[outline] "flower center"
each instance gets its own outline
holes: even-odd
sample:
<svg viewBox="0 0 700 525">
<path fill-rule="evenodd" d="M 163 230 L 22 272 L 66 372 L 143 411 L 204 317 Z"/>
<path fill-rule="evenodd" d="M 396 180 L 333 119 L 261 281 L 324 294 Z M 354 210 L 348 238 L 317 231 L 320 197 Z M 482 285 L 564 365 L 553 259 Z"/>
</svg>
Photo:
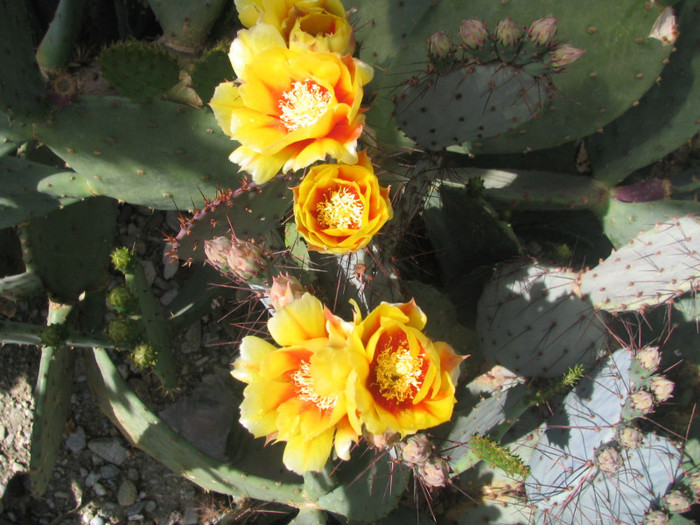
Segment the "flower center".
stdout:
<svg viewBox="0 0 700 525">
<path fill-rule="evenodd" d="M 297 390 L 297 395 L 301 400 L 310 402 L 317 406 L 320 410 L 330 410 L 334 408 L 337 400 L 337 396 L 321 396 L 315 391 L 312 377 L 310 373 L 310 363 L 307 361 L 302 361 L 298 369 L 292 374 L 291 378 Z"/>
<path fill-rule="evenodd" d="M 294 131 L 298 129 L 312 125 L 320 119 L 327 109 L 331 101 L 331 95 L 328 90 L 311 80 L 302 81 L 294 81 L 289 89 L 283 93 L 278 103 L 278 106 L 281 112 L 280 119 L 288 131 Z"/>
<path fill-rule="evenodd" d="M 364 206 L 357 194 L 345 187 L 330 192 L 325 198 L 323 202 L 318 203 L 316 208 L 317 214 L 317 222 L 324 228 L 347 228 L 358 229 L 361 225 Z"/>
<path fill-rule="evenodd" d="M 423 359 L 419 356 L 412 355 L 405 339 L 396 347 L 392 344 L 391 336 L 376 360 L 376 385 L 384 398 L 402 402 L 410 396 L 412 397 L 421 385 L 421 378 L 423 366 Z"/>
</svg>

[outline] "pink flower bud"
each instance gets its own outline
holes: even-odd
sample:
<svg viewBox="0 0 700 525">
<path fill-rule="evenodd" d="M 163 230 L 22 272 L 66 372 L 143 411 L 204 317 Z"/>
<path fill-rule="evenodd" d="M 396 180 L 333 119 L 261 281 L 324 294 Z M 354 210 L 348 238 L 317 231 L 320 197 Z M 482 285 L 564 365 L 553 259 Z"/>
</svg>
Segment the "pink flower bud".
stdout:
<svg viewBox="0 0 700 525">
<path fill-rule="evenodd" d="M 447 58 L 453 50 L 453 44 L 448 34 L 443 31 L 439 31 L 429 36 L 427 46 L 428 52 L 431 57 L 440 59 Z"/>
<path fill-rule="evenodd" d="M 498 23 L 495 34 L 496 38 L 501 45 L 505 47 L 512 46 L 518 43 L 522 37 L 522 32 L 520 28 L 510 17 L 507 17 Z"/>
<path fill-rule="evenodd" d="M 230 269 L 227 262 L 228 253 L 231 247 L 231 241 L 229 237 L 219 236 L 209 240 L 204 240 L 204 249 L 206 257 L 206 262 L 216 269 L 220 273 L 225 274 L 229 273 Z"/>
<path fill-rule="evenodd" d="M 449 478 L 449 470 L 446 462 L 438 456 L 433 456 L 420 467 L 417 472 L 418 475 L 424 484 L 430 487 L 443 487 L 446 485 Z"/>
<path fill-rule="evenodd" d="M 659 366 L 661 362 L 661 356 L 659 352 L 657 347 L 645 347 L 637 352 L 635 356 L 640 365 L 646 370 L 652 372 L 656 370 Z"/>
<path fill-rule="evenodd" d="M 528 37 L 538 46 L 548 46 L 551 42 L 557 30 L 557 19 L 554 17 L 547 17 L 538 19 L 533 22 L 528 30 Z"/>
<path fill-rule="evenodd" d="M 640 390 L 631 395 L 630 394 L 630 399 L 632 408 L 643 414 L 647 414 L 653 409 L 655 401 L 653 395 L 649 392 L 642 390 Z"/>
<path fill-rule="evenodd" d="M 554 71 L 557 72 L 561 71 L 569 66 L 583 55 L 586 51 L 567 44 L 563 44 L 550 52 L 551 61 L 551 65 Z"/>
<path fill-rule="evenodd" d="M 618 440 L 621 445 L 626 448 L 638 448 L 642 445 L 643 441 L 643 436 L 642 432 L 638 429 L 632 426 L 628 426 L 621 429 L 618 436 Z"/>
<path fill-rule="evenodd" d="M 686 512 L 690 509 L 692 502 L 684 493 L 679 490 L 673 490 L 666 495 L 663 499 L 663 504 L 668 511 L 674 513 L 682 513 Z"/>
<path fill-rule="evenodd" d="M 658 510 L 655 510 L 648 513 L 644 518 L 643 525 L 669 525 L 669 519 L 666 513 Z"/>
<path fill-rule="evenodd" d="M 424 464 L 432 454 L 432 447 L 428 437 L 424 434 L 418 434 L 408 438 L 402 448 L 402 457 L 405 462 L 412 464 Z"/>
<path fill-rule="evenodd" d="M 261 248 L 252 242 L 239 239 L 232 235 L 231 244 L 226 260 L 231 272 L 237 277 L 244 280 L 250 279 L 258 275 L 263 271 L 267 264 L 263 256 Z"/>
<path fill-rule="evenodd" d="M 270 303 L 275 310 L 278 311 L 288 304 L 297 299 L 301 298 L 305 291 L 306 291 L 298 279 L 286 273 L 284 273 L 277 276 L 273 277 L 273 282 L 269 292 L 269 297 Z"/>
<path fill-rule="evenodd" d="M 671 398 L 674 387 L 674 383 L 665 377 L 660 375 L 658 376 L 653 376 L 650 380 L 649 387 L 656 398 L 658 402 L 664 402 Z"/>
<path fill-rule="evenodd" d="M 617 450 L 611 446 L 606 446 L 600 450 L 597 456 L 597 462 L 600 470 L 607 473 L 614 473 L 622 466 L 622 458 Z"/>
<path fill-rule="evenodd" d="M 484 22 L 478 19 L 472 19 L 468 20 L 463 20 L 459 30 L 460 36 L 463 42 L 468 48 L 475 49 L 481 49 L 489 37 L 488 29 Z"/>
</svg>

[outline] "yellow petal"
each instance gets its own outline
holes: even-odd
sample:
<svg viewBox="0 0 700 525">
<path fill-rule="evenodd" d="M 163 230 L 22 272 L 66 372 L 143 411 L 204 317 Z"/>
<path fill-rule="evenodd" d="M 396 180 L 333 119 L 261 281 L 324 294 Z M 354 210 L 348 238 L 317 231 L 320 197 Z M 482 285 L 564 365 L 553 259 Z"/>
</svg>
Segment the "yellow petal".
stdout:
<svg viewBox="0 0 700 525">
<path fill-rule="evenodd" d="M 241 107 L 241 101 L 237 86 L 231 82 L 225 82 L 218 85 L 209 104 L 212 109 L 218 124 L 227 135 L 231 136 L 231 121 L 233 113 Z"/>
<path fill-rule="evenodd" d="M 271 25 L 263 23 L 260 23 L 248 29 L 239 31 L 237 37 L 233 41 L 229 53 L 229 58 L 235 73 L 239 79 L 245 80 L 247 72 L 248 65 L 255 63 L 258 56 L 265 51 L 269 49 L 278 47 L 285 48 L 286 46 L 283 38 L 278 29 Z"/>
<path fill-rule="evenodd" d="M 326 318 L 323 304 L 316 297 L 306 292 L 300 299 L 294 301 L 275 313 L 268 322 L 268 329 L 274 340 L 281 346 L 291 346 L 298 345 L 306 341 L 327 336 L 326 327 Z"/>
<path fill-rule="evenodd" d="M 302 474 L 309 471 L 322 471 L 330 455 L 333 443 L 334 428 L 331 428 L 315 437 L 310 439 L 305 436 L 297 436 L 289 440 L 286 445 L 283 456 L 283 462 L 287 468 L 299 474 Z"/>
<path fill-rule="evenodd" d="M 259 376 L 262 364 L 269 355 L 277 350 L 274 346 L 259 337 L 251 336 L 245 336 L 241 342 L 240 347 L 240 356 L 234 363 L 234 370 L 231 372 L 234 378 L 246 383 L 249 383 Z"/>
</svg>

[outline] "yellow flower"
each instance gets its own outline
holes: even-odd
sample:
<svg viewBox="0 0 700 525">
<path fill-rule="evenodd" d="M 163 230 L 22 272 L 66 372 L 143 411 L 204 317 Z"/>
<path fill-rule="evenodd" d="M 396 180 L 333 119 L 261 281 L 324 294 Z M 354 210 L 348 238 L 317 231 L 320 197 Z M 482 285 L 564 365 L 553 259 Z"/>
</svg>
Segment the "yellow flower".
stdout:
<svg viewBox="0 0 700 525">
<path fill-rule="evenodd" d="M 367 245 L 371 239 L 394 214 L 389 198 L 389 189 L 381 187 L 365 152 L 360 152 L 357 165 L 339 164 L 325 164 L 312 166 L 298 187 L 292 188 L 294 197 L 294 213 L 298 231 L 307 242 L 310 250 L 329 252 L 339 254 L 355 251 Z"/>
<path fill-rule="evenodd" d="M 358 334 L 364 346 L 366 356 L 354 363 L 358 381 L 351 387 L 349 395 L 355 399 L 359 421 L 352 421 L 356 425 L 363 423 L 367 431 L 375 435 L 389 431 L 401 433 L 402 437 L 447 421 L 451 418 L 455 401 L 455 388 L 462 356 L 456 355 L 451 346 L 443 342 L 434 342 L 421 333 L 428 319 L 413 300 L 409 303 L 395 304 L 382 303 L 363 320 L 356 319 Z"/>
<path fill-rule="evenodd" d="M 344 8 L 340 0 L 235 0 L 241 23 L 248 28 L 261 23 L 268 24 L 276 28 L 290 47 L 300 46 L 310 48 L 316 51 L 335 52 L 342 54 L 353 54 L 355 47 L 353 30 L 346 18 Z"/>
<path fill-rule="evenodd" d="M 240 421 L 255 437 L 266 437 L 267 441 L 286 441 L 283 460 L 287 468 L 298 473 L 322 470 L 334 445 L 337 456 L 347 460 L 352 443 L 358 439 L 359 427 L 350 422 L 348 408 L 354 413 L 354 407 L 347 398 L 348 384 L 355 379 L 350 356 L 354 353 L 362 355 L 361 345 L 357 336 L 352 334 L 352 326 L 331 314 L 318 299 L 307 293 L 275 313 L 268 322 L 269 333 L 280 348 L 256 336 L 247 336 L 242 340 L 239 357 L 234 364 L 233 376 L 248 384 L 244 390 Z"/>
<path fill-rule="evenodd" d="M 210 103 L 219 124 L 224 132 L 241 144 L 229 158 L 250 173 L 256 183 L 264 183 L 281 171 L 299 170 L 329 156 L 341 162 L 353 164 L 357 161 L 356 143 L 363 130 L 364 117 L 361 113 L 363 86 L 372 78 L 372 72 L 367 65 L 347 55 L 343 56 L 333 53 L 314 52 L 306 49 L 287 49 L 279 33 L 271 25 L 259 24 L 248 30 L 242 30 L 232 44 L 230 58 L 240 83 L 223 83 L 218 86 Z"/>
</svg>

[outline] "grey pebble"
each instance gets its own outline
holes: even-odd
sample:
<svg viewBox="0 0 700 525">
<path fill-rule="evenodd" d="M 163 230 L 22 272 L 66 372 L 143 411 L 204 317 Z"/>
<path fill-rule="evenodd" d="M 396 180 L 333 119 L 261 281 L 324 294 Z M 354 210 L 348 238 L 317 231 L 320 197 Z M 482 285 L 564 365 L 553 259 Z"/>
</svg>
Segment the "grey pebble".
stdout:
<svg viewBox="0 0 700 525">
<path fill-rule="evenodd" d="M 137 481 L 139 478 L 138 470 L 134 468 L 129 468 L 127 472 L 127 478 L 132 481 Z"/>
<path fill-rule="evenodd" d="M 85 479 L 85 485 L 88 487 L 93 487 L 101 477 L 99 473 L 95 472 L 90 472 Z"/>
<path fill-rule="evenodd" d="M 132 481 L 128 479 L 123 481 L 119 487 L 117 495 L 117 500 L 119 504 L 124 507 L 127 507 L 133 504 L 136 500 L 137 494 L 137 490 L 135 485 Z"/>
<path fill-rule="evenodd" d="M 96 438 L 88 441 L 88 448 L 102 459 L 120 466 L 125 460 L 127 455 L 127 449 L 121 445 L 118 438 Z"/>
<path fill-rule="evenodd" d="M 100 469 L 100 474 L 103 479 L 107 479 L 115 477 L 120 474 L 120 469 L 113 464 L 109 463 L 104 465 Z"/>
<path fill-rule="evenodd" d="M 89 521 L 89 525 L 103 525 L 105 524 L 104 519 L 98 516 L 95 517 L 94 517 Z"/>
<path fill-rule="evenodd" d="M 93 486 L 93 490 L 98 497 L 106 496 L 107 492 L 107 491 L 104 486 L 99 483 L 96 482 Z"/>
<path fill-rule="evenodd" d="M 66 446 L 71 452 L 76 453 L 82 450 L 86 447 L 86 435 L 84 430 L 82 427 L 78 426 L 74 432 L 68 435 L 65 441 Z"/>
<path fill-rule="evenodd" d="M 151 500 L 146 500 L 144 506 L 144 510 L 147 512 L 151 513 L 156 510 L 156 505 L 155 501 Z"/>
</svg>

